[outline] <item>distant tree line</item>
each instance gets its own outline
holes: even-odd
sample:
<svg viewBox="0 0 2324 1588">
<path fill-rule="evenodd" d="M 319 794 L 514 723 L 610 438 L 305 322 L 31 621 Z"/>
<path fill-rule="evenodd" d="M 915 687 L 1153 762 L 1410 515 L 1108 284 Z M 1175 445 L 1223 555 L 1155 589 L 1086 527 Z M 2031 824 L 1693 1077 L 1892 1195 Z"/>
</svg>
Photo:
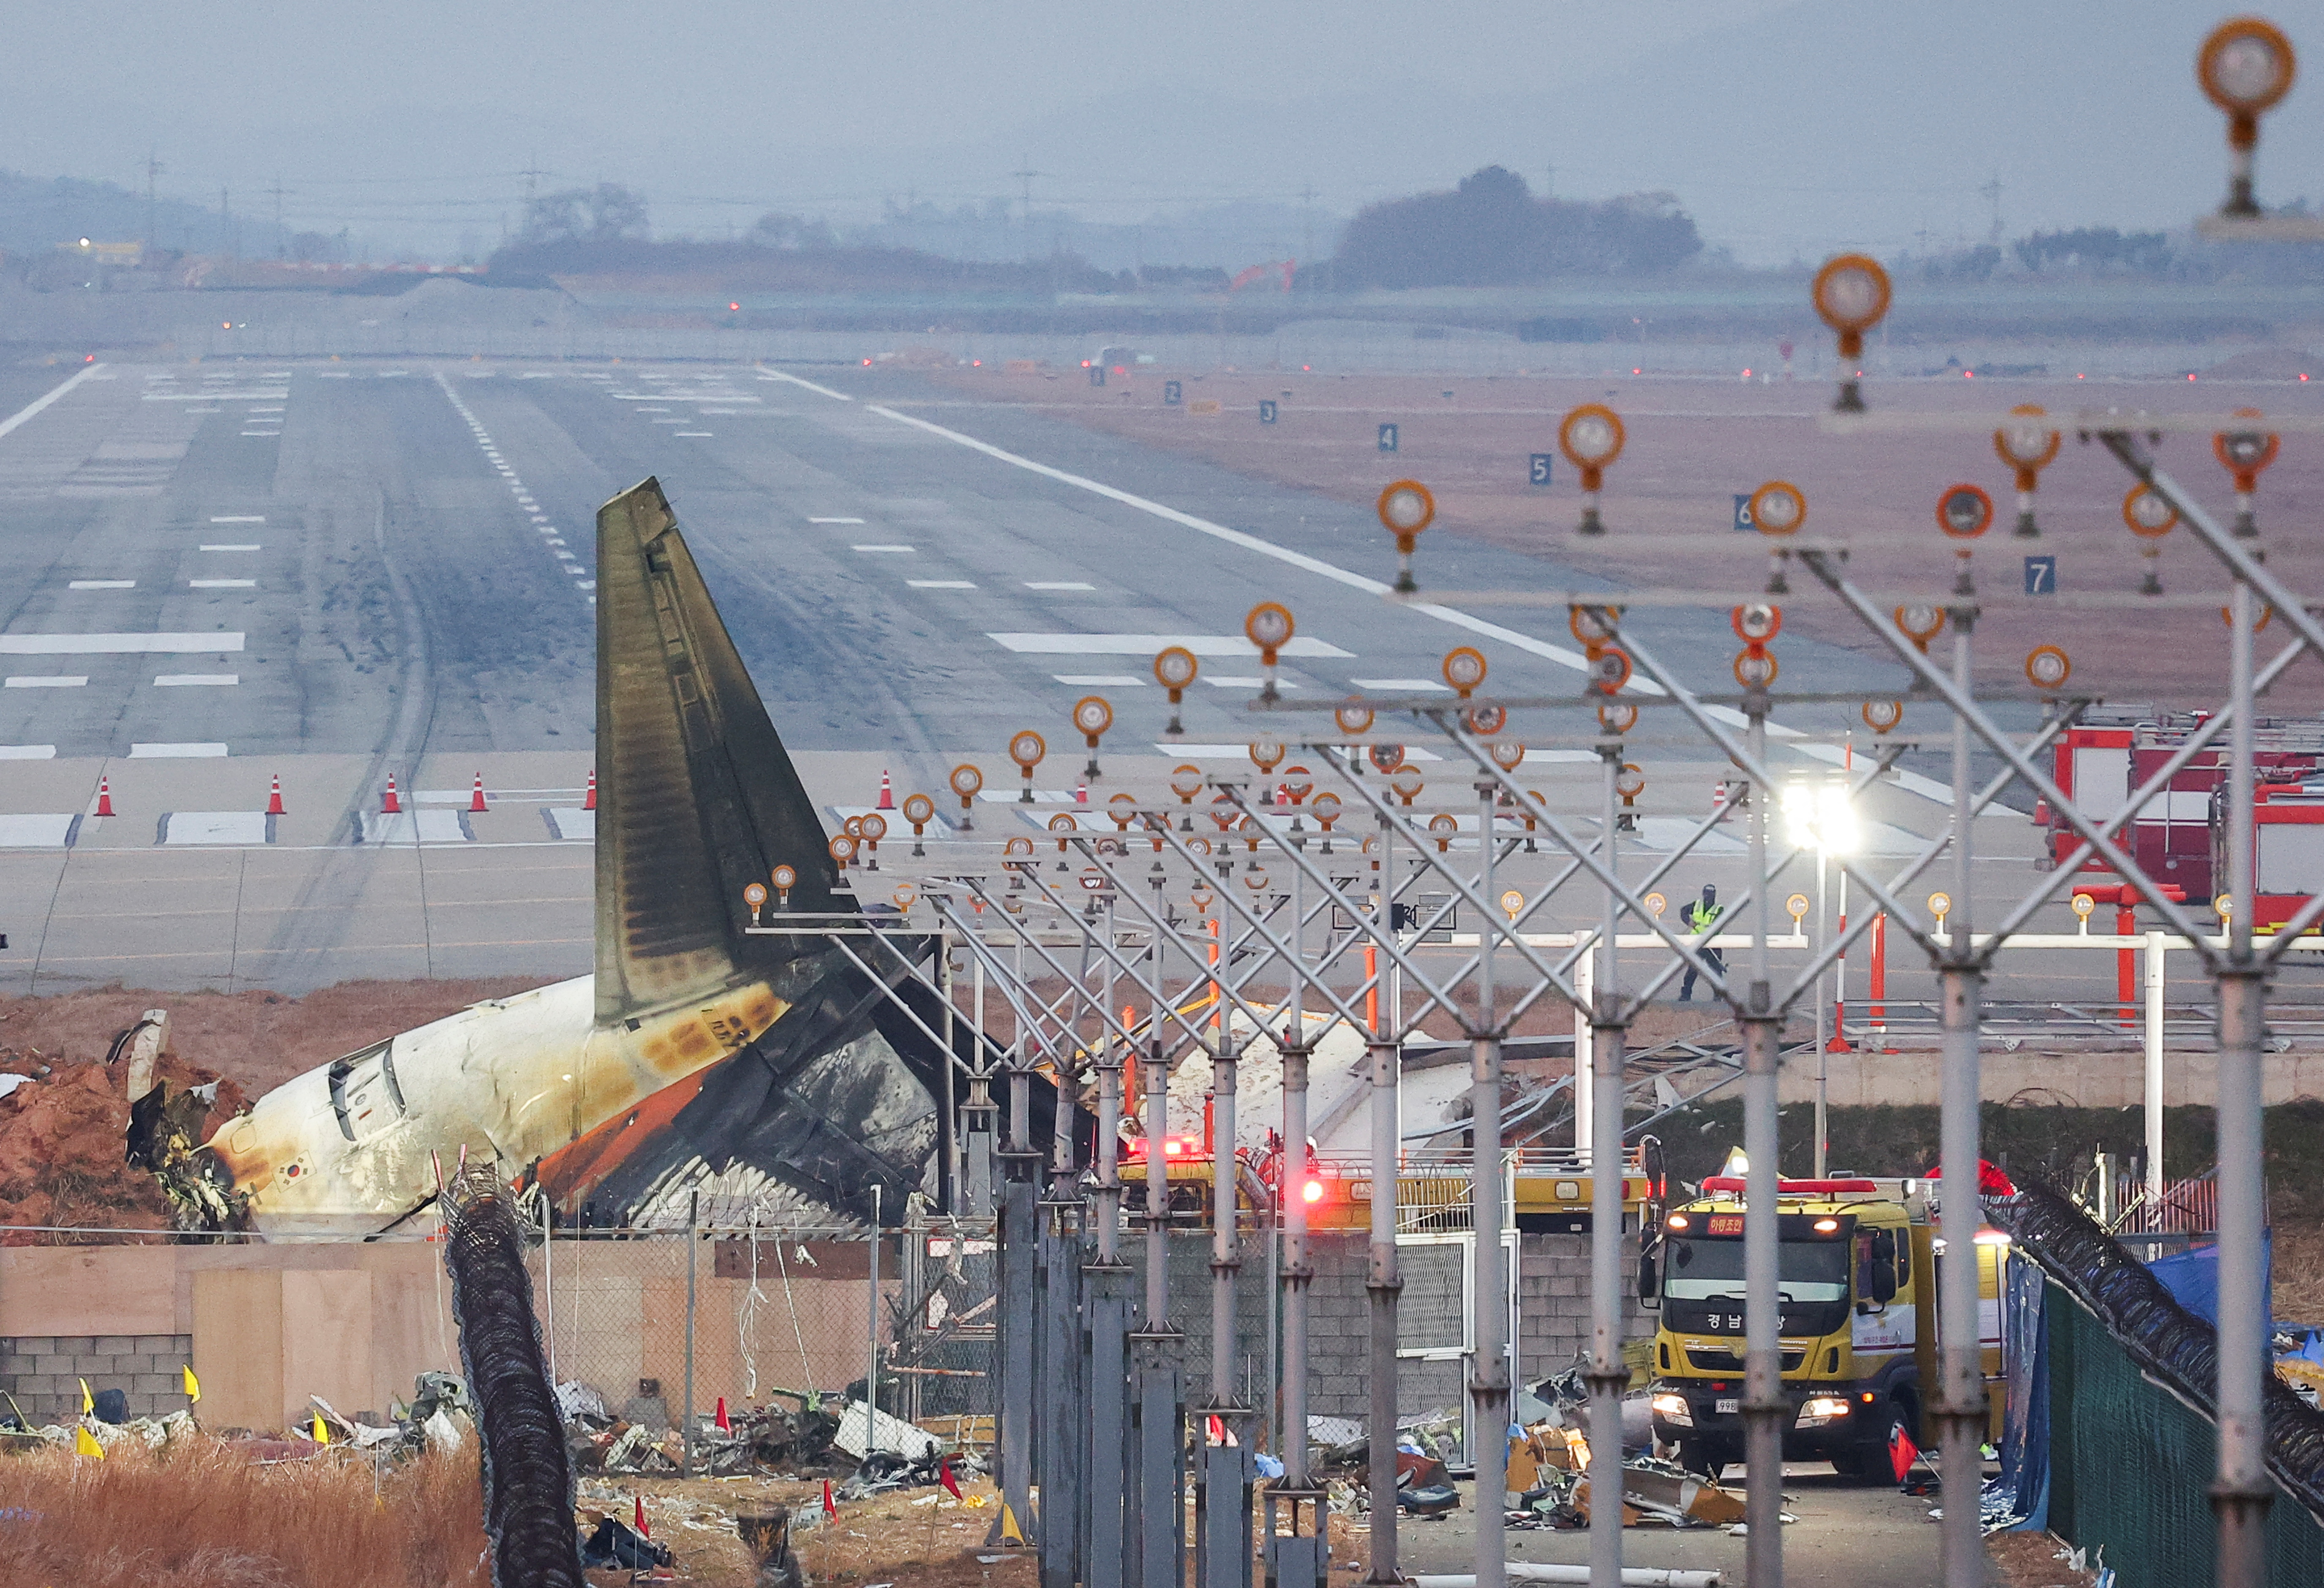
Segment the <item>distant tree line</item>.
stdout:
<svg viewBox="0 0 2324 1588">
<path fill-rule="evenodd" d="M 1472 172 L 1451 190 L 1421 194 L 1370 205 L 1350 220 L 1334 260 L 1301 276 L 1339 289 L 1521 285 L 1563 276 L 1630 276 L 1663 273 L 1692 260 L 1704 247 L 1693 221 L 1669 193 L 1642 194 L 1591 202 L 1535 197 L 1521 176 L 1496 164 Z"/>
</svg>

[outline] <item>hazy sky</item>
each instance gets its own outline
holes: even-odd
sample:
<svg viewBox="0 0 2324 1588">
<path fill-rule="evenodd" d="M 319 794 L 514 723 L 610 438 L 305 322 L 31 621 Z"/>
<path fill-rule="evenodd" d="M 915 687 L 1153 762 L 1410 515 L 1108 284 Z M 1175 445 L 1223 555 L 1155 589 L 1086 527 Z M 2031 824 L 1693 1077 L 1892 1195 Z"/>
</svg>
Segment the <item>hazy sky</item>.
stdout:
<svg viewBox="0 0 2324 1588">
<path fill-rule="evenodd" d="M 774 207 L 857 219 L 911 190 L 947 205 L 1018 194 L 1014 171 L 1029 161 L 1035 201 L 1108 221 L 1226 198 L 1314 199 L 1334 214 L 1498 162 L 1572 194 L 1667 189 L 1745 259 L 1774 262 L 1848 243 L 1890 251 L 1985 235 L 1992 211 L 1978 189 L 1997 173 L 2006 227 L 2182 225 L 2223 188 L 2221 121 L 2193 88 L 2190 57 L 2215 11 L 2180 0 L 1545 0 L 1531 3 L 1194 0 L 1137 8 L 1008 0 L 941 5 L 409 0 L 392 7 L 136 0 L 18 3 L 9 19 L 10 90 L 0 97 L 0 167 L 139 184 L 149 148 L 162 161 L 165 192 L 271 217 L 279 178 L 290 223 L 448 251 L 464 232 L 489 246 L 521 205 L 521 169 L 537 160 L 549 185 L 618 180 L 647 192 L 659 229 L 715 232 Z M 2264 198 L 2324 197 L 2324 92 L 2309 84 L 2271 116 L 2261 158 Z M 2324 9 L 2280 17 L 2324 61 Z"/>
</svg>

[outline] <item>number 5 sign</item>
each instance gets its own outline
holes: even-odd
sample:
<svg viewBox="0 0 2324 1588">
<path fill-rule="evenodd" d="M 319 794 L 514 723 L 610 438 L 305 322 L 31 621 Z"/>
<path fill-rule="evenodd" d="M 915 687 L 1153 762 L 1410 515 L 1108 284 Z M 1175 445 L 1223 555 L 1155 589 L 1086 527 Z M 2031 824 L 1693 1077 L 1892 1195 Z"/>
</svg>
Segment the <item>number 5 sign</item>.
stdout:
<svg viewBox="0 0 2324 1588">
<path fill-rule="evenodd" d="M 1536 452 L 1529 455 L 1529 484 L 1538 488 L 1552 485 L 1552 466 L 1554 454 Z"/>
</svg>

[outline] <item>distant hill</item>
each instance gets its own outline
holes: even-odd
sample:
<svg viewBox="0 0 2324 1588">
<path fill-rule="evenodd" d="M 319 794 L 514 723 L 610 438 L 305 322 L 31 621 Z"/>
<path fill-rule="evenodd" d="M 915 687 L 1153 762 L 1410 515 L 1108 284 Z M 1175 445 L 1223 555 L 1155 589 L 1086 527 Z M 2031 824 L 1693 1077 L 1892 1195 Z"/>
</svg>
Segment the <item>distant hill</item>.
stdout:
<svg viewBox="0 0 2324 1588">
<path fill-rule="evenodd" d="M 75 242 L 82 236 L 112 243 L 147 240 L 147 206 L 143 196 L 118 184 L 70 178 L 42 179 L 0 169 L 0 249 L 17 258 L 51 254 L 58 245 Z M 226 243 L 217 210 L 163 198 L 154 205 L 155 242 L 161 249 L 188 253 L 218 252 Z M 276 232 L 271 223 L 235 221 L 244 252 L 274 253 Z"/>
<path fill-rule="evenodd" d="M 902 290 L 986 292 L 1100 292 L 1116 290 L 1119 281 L 1071 254 L 1021 263 L 958 261 L 913 249 L 828 245 L 781 247 L 752 242 L 653 241 L 636 237 L 573 238 L 507 245 L 488 261 L 490 276 L 526 278 L 615 277 L 640 282 L 687 282 L 730 291 L 816 293 Z"/>
</svg>

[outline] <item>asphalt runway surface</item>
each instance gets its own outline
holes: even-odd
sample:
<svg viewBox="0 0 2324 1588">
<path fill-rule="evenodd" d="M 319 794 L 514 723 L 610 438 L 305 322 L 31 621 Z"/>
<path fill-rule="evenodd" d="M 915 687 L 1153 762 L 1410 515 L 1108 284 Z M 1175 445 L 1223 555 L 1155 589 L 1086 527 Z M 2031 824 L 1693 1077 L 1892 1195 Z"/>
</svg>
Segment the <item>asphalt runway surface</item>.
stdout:
<svg viewBox="0 0 2324 1588">
<path fill-rule="evenodd" d="M 574 974 L 589 968 L 589 826 L 580 797 L 592 762 L 594 510 L 647 474 L 660 477 L 778 727 L 832 816 L 872 804 L 884 769 L 899 797 L 973 760 L 1001 802 L 1018 784 L 1003 746 L 1019 727 L 1046 734 L 1042 818 L 1072 799 L 1084 753 L 1067 716 L 1079 696 L 1106 695 L 1116 711 L 1093 801 L 1122 787 L 1153 796 L 1174 762 L 1247 770 L 1246 743 L 1329 719 L 1249 710 L 1261 669 L 1240 629 L 1255 601 L 1282 601 L 1298 621 L 1280 676 L 1294 705 L 1361 692 L 1451 701 L 1440 668 L 1451 646 L 1473 643 L 1490 661 L 1489 693 L 1573 701 L 1517 722 L 1545 789 L 1586 828 L 1598 797 L 1578 647 L 1559 608 L 1469 611 L 1382 599 L 1394 563 L 1368 509 L 1018 408 L 962 410 L 910 370 L 254 360 L 0 372 L 0 422 L 44 400 L 0 441 L 0 896 L 7 900 L 0 985 L 28 992 L 96 982 L 300 989 L 358 975 Z M 1670 710 L 1648 710 L 1631 750 L 1649 773 L 1642 854 L 1707 809 L 1720 758 Z M 1629 629 L 1696 688 L 1732 694 L 1725 613 L 1647 608 Z M 1948 819 L 1941 757 L 1923 753 L 1864 803 L 1877 849 L 1903 854 Z M 1580 580 L 1546 557 L 1444 532 L 1430 542 L 1430 582 L 1448 589 Z M 1783 690 L 1894 693 L 1902 674 L 1814 642 L 1784 643 Z M 1782 711 L 1779 768 L 1823 777 L 1855 708 L 1840 702 Z M 1979 903 L 2033 882 L 2031 826 L 2007 811 L 1979 823 Z M 1175 641 L 1202 655 L 1180 742 L 1167 741 L 1152 652 Z M 1740 845 L 1723 836 L 1665 891 L 1740 884 Z M 2112 992 L 2112 961 L 2080 954 L 2043 975 L 2081 996 Z M 417 818 L 383 826 L 375 817 L 391 773 Z M 992 844 L 1029 813 L 995 804 L 975 836 Z M 286 814 L 261 820 L 272 777 L 281 777 Z M 489 813 L 465 809 L 475 777 L 491 790 Z M 1467 804 L 1465 780 L 1423 800 Z M 118 814 L 95 815 L 100 777 Z"/>
</svg>

